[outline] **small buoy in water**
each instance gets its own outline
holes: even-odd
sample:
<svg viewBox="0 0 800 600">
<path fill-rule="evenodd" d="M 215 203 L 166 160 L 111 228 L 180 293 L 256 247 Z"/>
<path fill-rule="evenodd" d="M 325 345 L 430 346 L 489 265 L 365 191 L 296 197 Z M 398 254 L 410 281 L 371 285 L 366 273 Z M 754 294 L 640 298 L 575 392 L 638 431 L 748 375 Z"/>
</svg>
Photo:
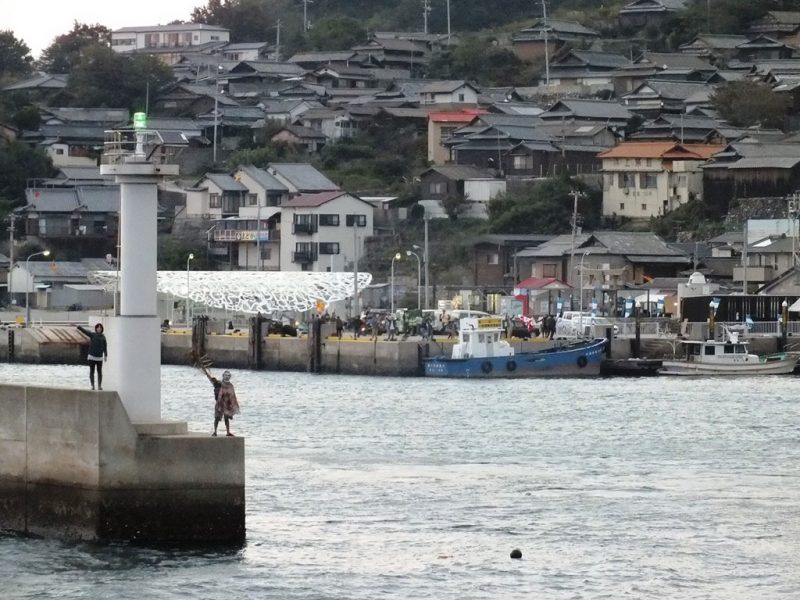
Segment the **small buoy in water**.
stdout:
<svg viewBox="0 0 800 600">
<path fill-rule="evenodd" d="M 520 550 L 519 549 L 515 549 L 511 551 L 510 556 L 511 559 L 520 559 L 522 558 L 522 554 Z"/>
</svg>

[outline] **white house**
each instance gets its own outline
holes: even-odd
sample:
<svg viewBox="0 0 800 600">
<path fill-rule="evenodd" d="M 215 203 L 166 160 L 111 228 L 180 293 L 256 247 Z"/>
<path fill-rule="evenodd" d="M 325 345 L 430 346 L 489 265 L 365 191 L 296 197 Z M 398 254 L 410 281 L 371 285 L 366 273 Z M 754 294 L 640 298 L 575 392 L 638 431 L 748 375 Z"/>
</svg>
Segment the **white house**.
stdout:
<svg viewBox="0 0 800 600">
<path fill-rule="evenodd" d="M 420 103 L 424 105 L 443 104 L 460 104 L 477 105 L 480 90 L 468 82 L 462 81 L 437 81 L 431 82 L 423 86 L 420 90 Z"/>
<path fill-rule="evenodd" d="M 708 144 L 681 144 L 670 141 L 658 142 L 625 142 L 596 155 L 602 160 L 603 182 L 603 215 L 641 219 L 662 215 L 686 203 L 693 198 L 700 198 L 703 188 L 703 176 L 700 165 L 716 153 L 722 150 L 724 146 Z"/>
<path fill-rule="evenodd" d="M 364 240 L 374 234 L 373 206 L 356 196 L 343 191 L 330 191 L 311 194 L 302 194 L 282 204 L 281 271 L 343 271 L 351 268 L 357 246 L 359 258 L 364 256 Z"/>
<path fill-rule="evenodd" d="M 225 28 L 212 25 L 192 23 L 183 24 L 131 27 L 126 27 L 112 31 L 111 36 L 111 48 L 118 52 L 127 52 L 138 50 L 173 48 L 183 48 L 202 45 L 212 42 L 230 42 L 230 31 Z"/>
</svg>

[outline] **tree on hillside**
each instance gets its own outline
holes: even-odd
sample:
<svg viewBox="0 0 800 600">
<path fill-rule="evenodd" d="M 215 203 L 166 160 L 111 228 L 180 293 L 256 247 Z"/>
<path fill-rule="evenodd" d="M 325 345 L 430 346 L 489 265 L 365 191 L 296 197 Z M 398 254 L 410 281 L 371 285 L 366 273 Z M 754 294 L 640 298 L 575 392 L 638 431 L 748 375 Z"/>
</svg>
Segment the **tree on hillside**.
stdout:
<svg viewBox="0 0 800 600">
<path fill-rule="evenodd" d="M 492 40 L 473 36 L 464 36 L 460 44 L 451 51 L 434 56 L 431 61 L 428 74 L 432 78 L 471 80 L 481 85 L 521 85 L 530 82 L 530 75 L 527 64 L 522 61 L 512 52 L 495 44 Z"/>
<path fill-rule="evenodd" d="M 78 63 L 73 69 L 65 91 L 72 106 L 82 106 L 120 108 L 128 108 L 132 110 L 143 110 L 148 87 L 151 97 L 164 87 L 173 81 L 171 69 L 159 60 L 151 56 L 136 54 L 131 56 L 117 53 L 106 47 L 96 45 L 85 48 Z"/>
<path fill-rule="evenodd" d="M 343 50 L 367 42 L 367 31 L 360 21 L 351 17 L 339 16 L 329 16 L 315 22 L 308 36 L 311 47 L 317 50 Z"/>
<path fill-rule="evenodd" d="M 679 45 L 692 39 L 699 32 L 723 34 L 746 34 L 750 24 L 767 12 L 776 10 L 797 11 L 797 0 L 712 0 L 689 0 L 683 10 L 661 28 L 666 43 L 656 42 L 661 50 L 665 48 L 675 51 Z"/>
<path fill-rule="evenodd" d="M 110 30 L 105 26 L 98 24 L 90 25 L 74 21 L 72 30 L 67 33 L 56 37 L 52 44 L 44 50 L 38 64 L 40 69 L 49 73 L 69 73 L 80 61 L 83 50 L 94 45 L 108 46 L 110 42 Z"/>
<path fill-rule="evenodd" d="M 788 94 L 775 93 L 768 84 L 747 80 L 741 80 L 727 83 L 717 88 L 711 96 L 712 104 L 722 117 L 734 126 L 747 127 L 757 125 L 767 128 L 782 128 L 786 113 L 791 103 L 791 99 Z"/>
<path fill-rule="evenodd" d="M 292 30 L 298 29 L 303 16 L 296 17 L 299 8 L 286 0 L 209 0 L 205 6 L 196 7 L 192 13 L 192 22 L 202 23 L 224 27 L 230 30 L 231 40 L 241 42 L 274 41 L 276 33 L 275 29 L 279 15 L 288 15 L 292 17 L 282 19 L 282 38 L 287 39 Z"/>
<path fill-rule="evenodd" d="M 583 226 L 593 228 L 599 225 L 602 202 L 602 194 L 594 190 L 589 190 L 579 181 L 563 177 L 534 184 L 521 191 L 508 193 L 491 200 L 488 207 L 489 217 L 489 230 L 494 233 L 505 233 L 526 234 L 535 233 L 558 234 L 569 231 L 573 208 L 573 199 L 569 191 L 576 190 L 583 191 L 585 195 L 579 199 L 578 209 L 583 221 Z"/>
<path fill-rule="evenodd" d="M 24 193 L 29 179 L 49 177 L 53 175 L 52 163 L 42 150 L 19 142 L 12 142 L 7 144 L 0 145 L 0 217 L 4 217 L 11 209 L 24 204 Z"/>
<path fill-rule="evenodd" d="M 30 53 L 30 49 L 22 40 L 15 37 L 12 31 L 7 30 L 5 31 L 0 31 L 0 82 L 28 74 L 32 68 L 33 60 Z"/>
</svg>

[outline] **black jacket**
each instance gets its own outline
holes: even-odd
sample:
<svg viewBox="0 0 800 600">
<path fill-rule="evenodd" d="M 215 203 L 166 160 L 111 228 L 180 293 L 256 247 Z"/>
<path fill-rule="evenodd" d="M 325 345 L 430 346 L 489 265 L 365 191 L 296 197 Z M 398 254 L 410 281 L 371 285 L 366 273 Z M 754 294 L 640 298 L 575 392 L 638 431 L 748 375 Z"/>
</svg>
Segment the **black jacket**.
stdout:
<svg viewBox="0 0 800 600">
<path fill-rule="evenodd" d="M 88 354 L 97 357 L 107 357 L 107 343 L 104 334 L 95 332 L 80 326 L 76 327 L 83 333 L 89 337 L 90 341 L 89 343 Z"/>
</svg>

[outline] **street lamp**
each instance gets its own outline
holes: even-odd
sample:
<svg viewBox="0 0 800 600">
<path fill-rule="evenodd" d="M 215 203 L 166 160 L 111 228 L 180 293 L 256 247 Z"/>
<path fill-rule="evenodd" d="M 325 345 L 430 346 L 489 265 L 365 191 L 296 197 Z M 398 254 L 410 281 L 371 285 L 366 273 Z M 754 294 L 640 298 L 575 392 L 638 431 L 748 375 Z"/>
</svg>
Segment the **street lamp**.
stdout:
<svg viewBox="0 0 800 600">
<path fill-rule="evenodd" d="M 421 308 L 421 263 L 420 258 L 418 254 L 410 250 L 406 250 L 406 256 L 415 256 L 418 264 L 417 292 L 417 310 L 419 311 Z M 411 247 L 417 248 L 418 246 L 415 245 Z"/>
<path fill-rule="evenodd" d="M 391 313 L 394 314 L 395 308 L 395 303 L 394 280 L 394 264 L 395 260 L 399 260 L 402 258 L 401 254 L 398 252 L 392 257 L 391 264 L 390 292 L 391 294 Z"/>
<path fill-rule="evenodd" d="M 32 287 L 34 282 L 34 277 L 31 276 L 29 269 L 29 262 L 32 257 L 41 256 L 49 256 L 50 252 L 49 249 L 29 255 L 26 259 L 26 276 L 30 278 L 29 281 L 30 285 L 26 285 L 26 294 L 25 298 L 26 302 L 26 319 L 25 321 L 26 327 L 30 326 L 31 312 L 29 298 L 30 287 Z"/>
<path fill-rule="evenodd" d="M 218 110 L 218 102 L 220 93 L 219 86 L 219 76 L 224 71 L 224 67 L 218 64 L 215 79 L 214 111 L 213 138 L 213 163 L 216 164 L 217 160 L 217 135 L 219 115 Z"/>
<path fill-rule="evenodd" d="M 191 322 L 190 317 L 190 261 L 194 259 L 194 254 L 190 253 L 187 258 L 186 269 L 186 283 L 187 287 L 186 298 L 186 326 L 189 327 Z"/>
</svg>

